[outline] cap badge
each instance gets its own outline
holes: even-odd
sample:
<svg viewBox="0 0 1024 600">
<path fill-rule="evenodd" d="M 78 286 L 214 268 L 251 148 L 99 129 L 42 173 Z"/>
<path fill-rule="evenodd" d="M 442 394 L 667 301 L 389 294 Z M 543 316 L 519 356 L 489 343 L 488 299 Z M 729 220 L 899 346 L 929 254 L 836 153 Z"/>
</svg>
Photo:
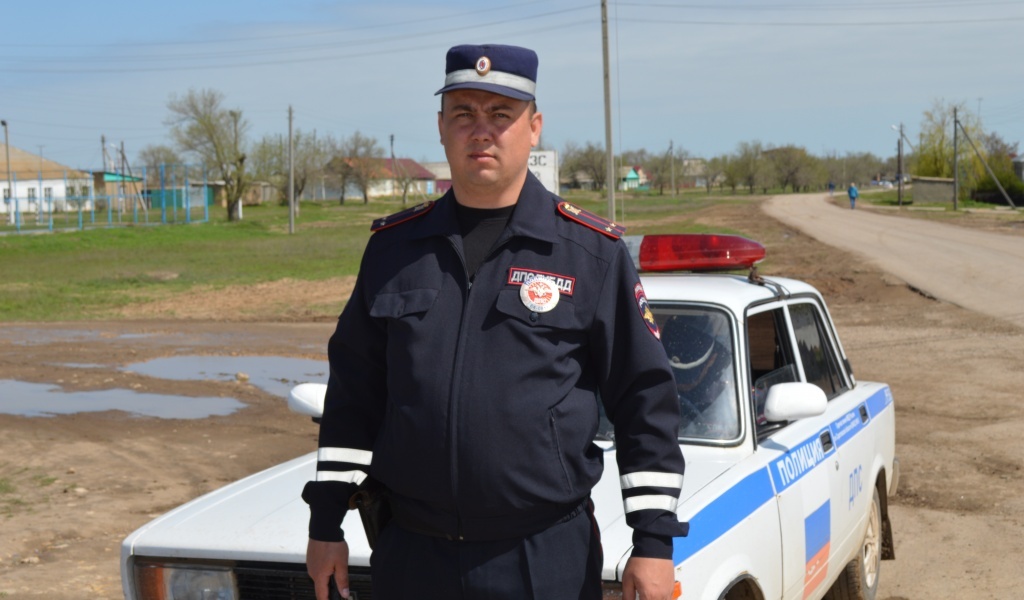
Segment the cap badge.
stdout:
<svg viewBox="0 0 1024 600">
<path fill-rule="evenodd" d="M 521 286 L 520 291 L 520 298 L 524 305 L 533 312 L 544 313 L 553 310 L 558 303 L 560 298 L 560 292 L 555 282 L 543 277 L 533 277 Z"/>
<path fill-rule="evenodd" d="M 486 76 L 490 72 L 491 68 L 491 62 L 489 58 L 485 56 L 481 56 L 476 62 L 476 66 L 475 67 L 476 71 L 479 76 Z"/>
</svg>

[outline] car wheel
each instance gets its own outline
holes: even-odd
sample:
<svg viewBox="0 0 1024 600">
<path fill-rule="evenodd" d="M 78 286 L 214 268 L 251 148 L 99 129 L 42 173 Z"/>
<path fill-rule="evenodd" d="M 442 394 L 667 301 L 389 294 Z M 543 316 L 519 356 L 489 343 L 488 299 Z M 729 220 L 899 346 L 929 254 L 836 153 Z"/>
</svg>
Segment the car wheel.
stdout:
<svg viewBox="0 0 1024 600">
<path fill-rule="evenodd" d="M 878 586 L 881 557 L 881 539 L 882 525 L 878 492 L 875 487 L 870 507 L 867 526 L 859 557 L 846 565 L 833 585 L 823 597 L 827 600 L 875 600 Z"/>
</svg>

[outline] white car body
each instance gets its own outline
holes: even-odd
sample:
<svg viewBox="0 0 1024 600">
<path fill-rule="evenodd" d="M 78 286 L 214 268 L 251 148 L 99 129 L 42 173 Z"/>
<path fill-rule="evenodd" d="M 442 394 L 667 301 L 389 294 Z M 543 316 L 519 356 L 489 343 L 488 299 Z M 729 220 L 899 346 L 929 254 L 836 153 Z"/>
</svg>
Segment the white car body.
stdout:
<svg viewBox="0 0 1024 600">
<path fill-rule="evenodd" d="M 734 275 L 645 275 L 641 280 L 658 321 L 681 310 L 708 311 L 722 324 L 717 333 L 733 348 L 732 382 L 738 403 L 738 427 L 720 439 L 680 439 L 687 466 L 677 514 L 691 525 L 689 536 L 674 540 L 675 571 L 683 599 L 751 598 L 802 599 L 823 597 L 832 586 L 850 586 L 847 576 L 861 570 L 863 586 L 876 587 L 878 559 L 893 557 L 886 499 L 896 488 L 894 406 L 888 385 L 855 381 L 822 298 L 810 285 L 781 277 L 758 281 Z M 230 484 L 147 523 L 124 540 L 122 547 L 122 580 L 126 599 L 194 597 L 246 600 L 250 587 L 282 589 L 278 596 L 267 593 L 258 598 L 307 598 L 295 590 L 309 584 L 304 571 L 308 509 L 299 496 L 304 484 L 315 476 L 315 452 Z M 612 441 L 596 441 L 605 451 L 605 474 L 593 493 L 605 556 L 603 578 L 613 590 L 631 552 L 631 532 L 625 522 Z M 208 586 L 207 595 L 177 596 L 168 592 L 171 570 L 156 579 L 165 588 L 162 596 L 140 594 L 137 572 L 168 567 L 198 570 L 195 586 Z M 369 597 L 369 550 L 357 514 L 348 513 L 343 524 L 349 544 L 353 591 L 362 599 Z M 804 382 L 814 370 L 800 358 L 806 350 L 802 332 L 812 320 L 823 341 L 821 350 L 807 355 L 832 365 L 839 391 L 823 402 L 819 387 Z M 789 353 L 796 365 L 784 368 L 796 379 L 767 394 L 755 376 L 761 376 L 773 342 L 773 367 Z M 786 425 L 757 424 L 760 399 L 769 417 L 788 416 Z M 778 340 L 767 342 L 764 331 L 773 327 Z M 202 579 L 208 566 L 213 568 L 212 579 Z"/>
</svg>

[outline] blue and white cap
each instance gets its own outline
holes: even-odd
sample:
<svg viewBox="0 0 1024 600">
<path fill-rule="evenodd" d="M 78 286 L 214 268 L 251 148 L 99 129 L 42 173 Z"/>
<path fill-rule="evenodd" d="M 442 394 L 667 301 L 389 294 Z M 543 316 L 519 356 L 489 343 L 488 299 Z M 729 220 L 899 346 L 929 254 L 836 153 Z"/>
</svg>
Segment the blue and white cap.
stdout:
<svg viewBox="0 0 1024 600">
<path fill-rule="evenodd" d="M 489 44 L 491 45 L 461 45 L 453 47 L 448 51 L 446 59 L 446 75 L 444 87 L 437 91 L 435 95 L 458 89 L 477 89 L 521 100 L 535 100 L 536 81 L 538 64 L 538 56 L 534 51 L 516 46 Z"/>
</svg>

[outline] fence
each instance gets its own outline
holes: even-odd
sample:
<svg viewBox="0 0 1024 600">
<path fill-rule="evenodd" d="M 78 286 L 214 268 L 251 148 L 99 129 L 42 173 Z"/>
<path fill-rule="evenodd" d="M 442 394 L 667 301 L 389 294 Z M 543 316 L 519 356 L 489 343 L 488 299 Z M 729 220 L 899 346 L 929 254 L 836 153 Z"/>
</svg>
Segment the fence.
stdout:
<svg viewBox="0 0 1024 600">
<path fill-rule="evenodd" d="M 178 223 L 204 222 L 209 220 L 209 208 L 216 196 L 216 184 L 208 180 L 205 169 L 196 166 L 164 164 L 153 167 L 142 167 L 123 173 L 99 171 L 39 171 L 33 178 L 18 177 L 18 172 L 10 173 L 10 182 L 4 182 L 3 201 L 0 205 L 0 233 L 26 233 L 135 225 L 156 225 Z"/>
</svg>

